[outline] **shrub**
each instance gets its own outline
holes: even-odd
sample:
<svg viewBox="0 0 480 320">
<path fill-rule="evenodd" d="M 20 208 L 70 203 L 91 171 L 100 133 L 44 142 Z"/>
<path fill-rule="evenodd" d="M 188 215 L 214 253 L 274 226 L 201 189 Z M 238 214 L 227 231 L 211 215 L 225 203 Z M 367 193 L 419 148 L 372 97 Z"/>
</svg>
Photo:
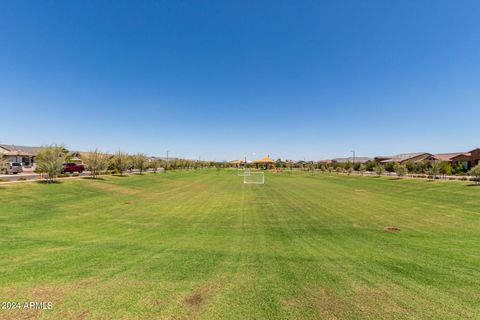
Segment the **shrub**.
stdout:
<svg viewBox="0 0 480 320">
<path fill-rule="evenodd" d="M 391 162 L 388 162 L 384 167 L 387 172 L 394 172 L 395 170 L 395 163 Z"/>
<path fill-rule="evenodd" d="M 468 174 L 472 176 L 472 181 L 474 181 L 478 184 L 480 184 L 480 164 L 478 164 L 469 171 Z"/>
</svg>

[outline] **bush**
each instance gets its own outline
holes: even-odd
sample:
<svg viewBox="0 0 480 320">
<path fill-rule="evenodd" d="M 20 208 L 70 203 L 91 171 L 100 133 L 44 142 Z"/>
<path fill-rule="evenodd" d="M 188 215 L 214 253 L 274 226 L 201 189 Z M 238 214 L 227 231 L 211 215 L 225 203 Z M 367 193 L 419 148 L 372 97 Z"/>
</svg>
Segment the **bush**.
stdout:
<svg viewBox="0 0 480 320">
<path fill-rule="evenodd" d="M 394 167 L 395 173 L 398 175 L 396 176 L 402 177 L 406 175 L 407 171 L 407 169 L 405 165 L 398 163 L 396 163 Z"/>
<path fill-rule="evenodd" d="M 395 170 L 395 163 L 391 162 L 387 162 L 389 163 L 386 163 L 384 167 L 387 172 L 394 172 Z"/>
<path fill-rule="evenodd" d="M 20 181 L 25 181 L 28 180 L 24 177 L 21 177 L 17 180 Z"/>
<path fill-rule="evenodd" d="M 480 184 L 480 164 L 479 164 L 474 167 L 468 172 L 473 178 L 470 180 L 477 182 L 475 183 Z"/>
</svg>

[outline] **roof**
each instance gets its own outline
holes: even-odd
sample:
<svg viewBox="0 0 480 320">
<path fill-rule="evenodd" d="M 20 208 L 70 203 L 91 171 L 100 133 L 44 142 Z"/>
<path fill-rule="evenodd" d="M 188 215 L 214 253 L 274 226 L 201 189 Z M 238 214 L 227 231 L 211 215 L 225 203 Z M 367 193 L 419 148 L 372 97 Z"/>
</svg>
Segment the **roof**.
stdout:
<svg viewBox="0 0 480 320">
<path fill-rule="evenodd" d="M 258 160 L 252 161 L 255 163 L 274 163 L 275 161 L 268 156 L 264 157 Z"/>
<path fill-rule="evenodd" d="M 430 156 L 432 154 L 424 152 L 423 152 L 420 152 L 416 153 L 409 153 L 399 154 L 389 158 L 381 162 L 404 162 L 409 160 L 410 159 L 418 157 L 424 155 Z"/>
<path fill-rule="evenodd" d="M 457 152 L 453 153 L 448 153 L 438 154 L 434 154 L 435 159 L 445 161 L 449 161 L 456 157 L 460 155 L 464 155 L 466 153 L 464 152 Z"/>
<path fill-rule="evenodd" d="M 355 162 L 356 163 L 364 163 L 372 160 L 371 158 L 367 157 L 348 157 L 346 158 L 338 158 L 332 159 L 332 162 L 343 163 L 351 162 L 351 163 Z"/>
<path fill-rule="evenodd" d="M 452 157 L 452 160 L 460 156 L 469 157 L 471 157 L 473 152 L 474 154 L 475 152 L 480 150 L 480 148 L 475 148 L 477 149 L 474 149 L 468 152 L 458 154 Z"/>
<path fill-rule="evenodd" d="M 41 147 L 21 146 L 4 144 L 0 144 L 0 147 L 8 151 L 4 153 L 7 155 L 28 155 L 32 156 L 36 155 L 37 151 Z"/>
<path fill-rule="evenodd" d="M 332 163 L 332 160 L 321 160 L 317 162 L 320 163 L 328 164 Z"/>
</svg>

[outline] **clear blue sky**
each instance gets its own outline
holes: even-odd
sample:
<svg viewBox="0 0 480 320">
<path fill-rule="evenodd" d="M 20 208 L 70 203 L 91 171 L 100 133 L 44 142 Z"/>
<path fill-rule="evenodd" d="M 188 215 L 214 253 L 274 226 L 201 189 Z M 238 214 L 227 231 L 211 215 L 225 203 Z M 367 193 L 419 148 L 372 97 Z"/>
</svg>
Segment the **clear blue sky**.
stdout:
<svg viewBox="0 0 480 320">
<path fill-rule="evenodd" d="M 123 150 L 158 155 L 170 149 L 172 155 L 204 159 L 229 160 L 252 154 L 293 159 L 321 159 L 347 155 L 356 149 L 358 157 L 420 151 L 435 152 L 464 151 L 480 146 L 480 1 L 420 1 L 359 1 L 62 1 L 54 1 L 1 1 L 0 8 L 0 142 L 24 145 L 63 143 L 74 150 L 87 150 L 97 147 L 107 151 Z"/>
</svg>

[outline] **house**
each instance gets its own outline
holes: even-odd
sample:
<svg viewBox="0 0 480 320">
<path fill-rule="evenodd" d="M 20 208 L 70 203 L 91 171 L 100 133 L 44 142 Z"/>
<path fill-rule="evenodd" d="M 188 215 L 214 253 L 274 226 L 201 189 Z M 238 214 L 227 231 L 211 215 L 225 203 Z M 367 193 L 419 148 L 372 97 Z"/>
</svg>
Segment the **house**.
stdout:
<svg viewBox="0 0 480 320">
<path fill-rule="evenodd" d="M 423 152 L 419 152 L 417 153 L 408 153 L 400 154 L 393 156 L 390 157 L 380 156 L 374 158 L 375 161 L 384 164 L 393 162 L 394 163 L 399 163 L 403 164 L 408 163 L 418 163 L 424 161 L 430 161 L 435 160 L 433 155 L 429 153 Z"/>
<path fill-rule="evenodd" d="M 435 159 L 435 160 L 444 161 L 448 162 L 453 163 L 453 161 L 452 159 L 458 156 L 467 153 L 465 152 L 454 152 L 456 153 L 451 153 L 435 154 L 433 155 Z"/>
<path fill-rule="evenodd" d="M 480 147 L 465 153 L 454 156 L 451 159 L 452 163 L 462 163 L 465 169 L 470 169 L 479 164 L 480 164 Z"/>
<path fill-rule="evenodd" d="M 361 163 L 363 164 L 373 160 L 372 159 L 368 157 L 348 157 L 344 158 L 336 158 L 331 160 L 332 163 L 348 163 L 346 162 L 355 163 Z"/>
<path fill-rule="evenodd" d="M 4 144 L 0 144 L 0 155 L 9 162 L 17 162 L 22 163 L 22 165 L 26 167 L 30 167 L 34 166 L 35 162 L 35 158 L 39 147 L 20 146 Z"/>
</svg>

